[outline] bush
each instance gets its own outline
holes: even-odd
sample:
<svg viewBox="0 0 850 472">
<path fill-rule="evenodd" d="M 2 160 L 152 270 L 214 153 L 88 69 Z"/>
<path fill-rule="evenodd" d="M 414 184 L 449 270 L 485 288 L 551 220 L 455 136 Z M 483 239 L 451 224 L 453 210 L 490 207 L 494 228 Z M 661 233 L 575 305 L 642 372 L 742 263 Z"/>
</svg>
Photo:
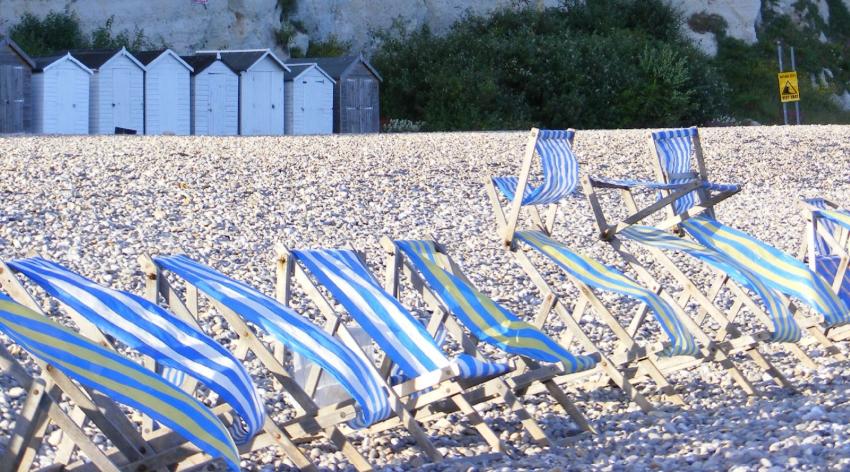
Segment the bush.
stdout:
<svg viewBox="0 0 850 472">
<path fill-rule="evenodd" d="M 310 41 L 306 55 L 312 57 L 334 57 L 349 54 L 352 44 L 351 42 L 341 40 L 333 34 L 326 41 Z"/>
<path fill-rule="evenodd" d="M 408 32 L 399 26 L 376 35 L 381 44 L 373 60 L 385 79 L 382 89 L 382 105 L 385 116 L 425 122 L 429 130 L 523 129 L 532 126 L 555 127 L 651 127 L 701 124 L 725 113 L 723 98 L 726 87 L 706 57 L 681 35 L 681 16 L 660 0 L 597 0 L 593 2 L 569 1 L 563 8 L 504 10 L 487 17 L 466 16 L 443 37 L 434 36 L 427 27 Z"/>
<path fill-rule="evenodd" d="M 74 14 L 50 12 L 43 18 L 39 18 L 29 13 L 24 14 L 18 23 L 11 27 L 8 35 L 15 41 L 31 56 L 45 56 L 66 50 L 91 48 L 115 48 L 126 47 L 132 50 L 138 50 L 151 46 L 142 29 L 137 29 L 133 32 L 123 31 L 114 36 L 112 31 L 113 17 L 109 18 L 105 25 L 93 31 L 89 38 L 82 31 L 78 17 Z"/>
</svg>

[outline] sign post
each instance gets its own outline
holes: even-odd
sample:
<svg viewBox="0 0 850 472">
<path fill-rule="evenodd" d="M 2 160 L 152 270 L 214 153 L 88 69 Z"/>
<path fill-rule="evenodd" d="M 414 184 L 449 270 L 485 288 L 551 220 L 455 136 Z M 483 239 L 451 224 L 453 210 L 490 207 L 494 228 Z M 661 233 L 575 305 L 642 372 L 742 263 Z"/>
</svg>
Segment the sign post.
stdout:
<svg viewBox="0 0 850 472">
<path fill-rule="evenodd" d="M 789 102 L 794 102 L 795 108 L 796 124 L 801 124 L 800 108 L 799 103 L 800 99 L 799 84 L 796 69 L 795 52 L 793 47 L 790 48 L 791 62 L 791 71 L 783 71 L 783 54 L 781 41 L 777 41 L 777 49 L 779 68 L 778 81 L 780 100 L 782 104 L 784 124 L 788 126 L 788 110 L 787 106 Z"/>
</svg>

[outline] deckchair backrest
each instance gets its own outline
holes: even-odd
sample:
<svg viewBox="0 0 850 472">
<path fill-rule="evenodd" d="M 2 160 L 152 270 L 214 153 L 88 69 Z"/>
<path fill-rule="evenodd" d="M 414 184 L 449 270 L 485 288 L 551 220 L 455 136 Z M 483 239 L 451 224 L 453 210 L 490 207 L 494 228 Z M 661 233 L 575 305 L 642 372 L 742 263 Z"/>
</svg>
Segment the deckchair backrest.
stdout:
<svg viewBox="0 0 850 472">
<path fill-rule="evenodd" d="M 291 255 L 304 266 L 331 294 L 369 335 L 401 370 L 405 377 L 414 378 L 449 366 L 450 362 L 437 343 L 418 320 L 381 286 L 353 250 L 319 249 L 315 250 L 293 250 Z"/>
<path fill-rule="evenodd" d="M 814 248 L 816 256 L 821 257 L 833 255 L 833 250 L 824 237 L 818 233 L 813 234 L 814 240 Z M 811 198 L 804 201 L 812 207 L 823 210 L 831 210 L 825 199 L 821 198 Z M 824 218 L 818 220 L 818 225 L 825 229 L 829 234 L 834 234 L 836 227 L 835 223 L 828 219 Z"/>
<path fill-rule="evenodd" d="M 531 205 L 543 205 L 557 202 L 573 193 L 578 182 L 578 161 L 572 150 L 572 145 L 575 135 L 575 130 L 548 130 L 542 129 L 538 131 L 534 146 L 534 152 L 541 159 L 542 181 L 539 186 L 526 185 L 523 192 L 522 206 Z M 502 193 L 512 200 L 519 180 L 515 177 L 493 179 L 496 185 Z"/>
<path fill-rule="evenodd" d="M 85 386 L 96 390 L 123 404 L 143 412 L 163 425 L 177 432 L 212 456 L 224 459 L 231 470 L 239 470 L 239 454 L 226 428 L 212 412 L 193 398 L 158 376 L 153 372 L 106 348 L 101 346 L 0 294 L 0 331 L 30 353 Z"/>
<path fill-rule="evenodd" d="M 693 160 L 696 154 L 695 144 L 698 139 L 698 131 L 696 127 L 692 127 L 652 132 L 651 136 L 662 175 L 658 176 L 666 183 L 678 184 L 686 182 L 696 177 L 695 175 L 688 176 L 686 175 L 693 172 Z M 680 214 L 694 206 L 697 201 L 698 195 L 695 190 L 676 200 L 673 205 L 676 214 Z"/>
<path fill-rule="evenodd" d="M 360 406 L 357 417 L 348 424 L 355 428 L 363 428 L 388 417 L 392 413 L 387 393 L 377 372 L 362 358 L 337 339 L 288 307 L 242 282 L 233 279 L 184 255 L 155 257 L 154 262 L 162 268 L 171 272 L 197 288 L 214 300 L 231 309 L 241 317 L 265 330 L 290 349 L 320 366 L 338 382 Z"/>
<path fill-rule="evenodd" d="M 8 262 L 10 268 L 25 275 L 51 295 L 107 333 L 128 346 L 153 359 L 158 363 L 183 372 L 197 379 L 220 396 L 238 413 L 242 421 L 234 421 L 231 430 L 234 440 L 240 444 L 245 443 L 261 429 L 265 421 L 264 405 L 245 367 L 225 348 L 192 326 L 153 303 L 139 296 L 101 286 L 55 263 L 38 257 Z"/>
<path fill-rule="evenodd" d="M 528 357 L 535 360 L 563 364 L 565 371 L 569 373 L 590 369 L 596 364 L 596 360 L 589 356 L 575 356 L 536 327 L 523 321 L 494 301 L 481 293 L 463 279 L 441 267 L 437 259 L 437 250 L 434 242 L 403 240 L 393 242 L 396 246 L 408 259 L 414 268 L 448 308 L 475 337 L 484 342 L 494 345 L 509 353 Z"/>
</svg>

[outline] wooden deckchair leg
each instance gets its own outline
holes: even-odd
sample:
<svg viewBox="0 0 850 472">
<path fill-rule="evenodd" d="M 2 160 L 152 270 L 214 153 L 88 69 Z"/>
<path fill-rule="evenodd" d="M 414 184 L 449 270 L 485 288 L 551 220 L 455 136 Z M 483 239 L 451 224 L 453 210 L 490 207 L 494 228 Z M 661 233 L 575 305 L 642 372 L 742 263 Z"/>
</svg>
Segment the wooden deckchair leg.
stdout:
<svg viewBox="0 0 850 472">
<path fill-rule="evenodd" d="M 506 449 L 503 443 L 495 433 L 485 422 L 481 416 L 468 401 L 463 394 L 455 394 L 449 398 L 465 416 L 470 423 L 486 441 L 493 451 L 503 453 Z"/>
<path fill-rule="evenodd" d="M 645 358 L 638 361 L 638 367 L 644 370 L 658 387 L 662 394 L 670 401 L 674 404 L 682 406 L 687 405 L 687 404 L 680 394 L 677 393 L 672 385 L 667 378 L 653 360 L 648 358 Z"/>
<path fill-rule="evenodd" d="M 563 407 L 565 411 L 580 429 L 595 435 L 597 432 L 580 409 L 574 404 L 565 391 L 552 380 L 547 380 L 542 383 L 553 398 Z"/>
<path fill-rule="evenodd" d="M 77 446 L 72 441 L 62 441 L 58 447 L 55 456 L 55 463 L 68 464 Z M 83 429 L 86 425 L 87 419 L 84 412 L 78 407 L 75 407 L 70 414 L 71 419 Z"/>
<path fill-rule="evenodd" d="M 502 235 L 507 225 L 507 220 L 496 189 L 490 176 L 485 176 L 483 180 L 489 198 L 493 208 L 494 215 L 496 219 L 498 234 Z"/>
<path fill-rule="evenodd" d="M 0 472 L 11 472 L 15 470 L 29 470 L 37 452 L 49 421 L 48 414 L 48 404 L 50 400 L 45 391 L 46 385 L 42 380 L 38 379 L 33 381 L 28 390 L 26 398 L 20 412 L 16 418 L 16 423 L 5 452 L 0 463 Z"/>
<path fill-rule="evenodd" d="M 538 423 L 518 400 L 514 393 L 505 383 L 502 379 L 494 379 L 497 391 L 501 394 L 501 399 L 508 407 L 510 411 L 516 414 L 523 426 L 537 444 L 541 446 L 550 446 L 554 443 L 552 441 Z"/>
</svg>

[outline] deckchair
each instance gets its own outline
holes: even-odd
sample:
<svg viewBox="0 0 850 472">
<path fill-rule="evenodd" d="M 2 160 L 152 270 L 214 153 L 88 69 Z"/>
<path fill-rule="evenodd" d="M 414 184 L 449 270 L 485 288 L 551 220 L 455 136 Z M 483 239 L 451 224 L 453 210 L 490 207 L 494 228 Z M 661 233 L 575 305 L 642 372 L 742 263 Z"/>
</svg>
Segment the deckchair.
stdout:
<svg viewBox="0 0 850 472">
<path fill-rule="evenodd" d="M 38 257 L 8 261 L 0 266 L 8 276 L 0 280 L 0 286 L 18 300 L 36 307 L 33 299 L 11 271 L 24 275 L 67 308 L 67 312 L 86 335 L 105 346 L 113 347 L 113 338 L 150 359 L 157 365 L 165 367 L 164 378 L 176 386 L 182 386 L 187 375 L 220 397 L 224 405 L 215 411 L 228 417 L 231 435 L 242 451 L 247 452 L 273 444 L 278 446 L 301 468 L 313 468 L 312 464 L 294 444 L 288 435 L 267 418 L 264 405 L 246 369 L 230 352 L 200 331 L 197 326 L 181 319 L 139 296 L 101 286 L 65 268 L 57 263 Z M 188 382 L 187 391 L 193 391 L 196 383 Z M 263 439 L 256 438 L 263 430 Z"/>
<path fill-rule="evenodd" d="M 394 377 L 395 388 L 402 387 L 402 396 L 410 398 L 408 406 L 416 412 L 417 417 L 432 418 L 441 413 L 430 404 L 438 400 L 445 400 L 464 415 L 495 452 L 503 452 L 506 447 L 474 408 L 471 400 L 503 403 L 518 417 L 524 428 L 536 442 L 542 445 L 552 445 L 551 441 L 543 430 L 519 402 L 508 385 L 503 380 L 503 376 L 514 369 L 512 365 L 480 359 L 465 353 L 450 359 L 426 328 L 397 300 L 383 288 L 364 263 L 361 254 L 350 249 L 289 250 L 280 244 L 276 246 L 279 267 L 278 288 L 286 300 L 293 280 L 297 281 L 336 329 L 341 324 L 340 315 L 320 291 L 319 285 L 325 288 L 331 295 L 375 342 L 385 354 L 380 372 L 388 378 L 393 374 L 393 367 L 397 365 Z M 311 276 L 319 283 L 314 283 Z"/>
<path fill-rule="evenodd" d="M 333 429 L 335 425 L 345 423 L 353 429 L 363 430 L 383 424 L 387 428 L 401 425 L 410 432 L 431 460 L 439 461 L 443 458 L 430 441 L 427 435 L 402 403 L 397 392 L 386 384 L 347 330 L 340 330 L 338 338 L 331 332 L 324 330 L 282 303 L 254 289 L 184 255 L 141 258 L 142 268 L 147 276 L 147 293 L 151 300 L 161 297 L 177 312 L 198 319 L 203 315 L 199 312 L 198 293 L 203 294 L 217 311 L 224 316 L 239 339 L 237 343 L 239 356 L 244 358 L 250 349 L 302 410 L 316 415 L 316 423 L 331 432 L 329 437 L 348 457 L 357 468 L 366 469 L 369 465 L 340 431 Z M 304 387 L 296 383 L 283 364 L 283 352 L 273 352 L 254 335 L 249 322 L 265 331 L 293 352 L 309 360 L 316 366 Z M 319 408 L 313 398 L 322 373 L 329 375 L 341 385 L 353 400 Z M 166 276 L 167 272 L 185 281 L 183 299 Z"/>
<path fill-rule="evenodd" d="M 13 378 L 28 392 L 0 465 L 1 471 L 28 470 L 49 423 L 56 424 L 66 436 L 66 440 L 73 441 L 94 467 L 104 471 L 135 470 L 157 470 L 172 463 L 168 460 L 174 455 L 159 453 L 129 444 L 115 423 L 119 417 L 126 419 L 118 409 L 111 411 L 108 418 L 74 381 L 88 389 L 152 417 L 165 427 L 177 432 L 199 451 L 222 460 L 230 470 L 239 471 L 239 454 L 226 428 L 214 414 L 199 402 L 153 372 L 14 301 L 5 295 L 0 294 L 0 331 L 29 353 L 42 369 L 43 378 L 32 378 L 5 347 L 0 346 L 0 372 Z M 63 393 L 83 408 L 102 432 L 128 455 L 121 457 L 109 456 L 95 445 L 69 414 L 65 413 L 59 405 Z"/>
<path fill-rule="evenodd" d="M 806 330 L 833 358 L 842 359 L 846 358 L 827 337 L 825 331 L 850 321 L 850 313 L 824 280 L 799 261 L 779 250 L 741 231 L 722 224 L 715 217 L 714 206 L 738 192 L 741 187 L 736 184 L 718 184 L 709 181 L 697 127 L 653 132 L 649 140 L 656 182 L 622 181 L 612 183 L 626 189 L 641 187 L 659 191 L 663 198 L 646 208 L 632 213 L 621 224 L 608 224 L 600 211 L 595 211 L 603 238 L 607 239 L 658 211 L 660 206 L 669 216 L 655 226 L 658 230 L 673 229 L 682 235 L 687 234 L 704 251 L 708 251 L 728 262 L 733 261 L 747 272 L 737 270 L 738 276 L 723 269 L 711 288 L 709 300 L 713 300 L 724 286 L 734 290 L 738 307 L 746 305 L 766 322 L 770 321 L 775 326 L 770 340 L 791 343 L 799 339 L 796 329 Z M 823 317 L 823 323 L 803 315 L 789 300 L 789 296 L 802 301 Z M 769 316 L 760 315 L 757 304 L 733 282 L 759 293 L 763 302 L 768 308 Z M 799 359 L 810 366 L 814 363 L 802 350 L 792 344 L 786 344 Z M 753 282 L 756 278 L 773 293 L 754 287 Z M 683 186 L 697 185 L 692 191 L 671 190 Z M 636 209 L 633 203 L 627 203 L 631 208 Z M 778 304 L 768 298 L 779 299 Z M 730 319 L 737 314 L 733 309 Z M 790 322 L 792 317 L 797 326 Z"/>
<path fill-rule="evenodd" d="M 809 268 L 820 275 L 830 283 L 833 290 L 846 305 L 850 308 L 850 286 L 847 282 L 850 275 L 847 270 L 850 259 L 848 255 L 848 240 L 850 236 L 850 212 L 831 201 L 821 198 L 812 198 L 801 200 L 800 204 L 806 223 L 798 258 L 808 263 Z M 829 338 L 836 341 L 850 339 L 850 326 L 839 326 L 828 331 Z"/>
<path fill-rule="evenodd" d="M 523 365 L 508 382 L 518 395 L 546 391 L 556 400 L 582 429 L 589 431 L 593 430 L 562 389 L 561 385 L 580 381 L 592 375 L 605 377 L 606 382 L 622 383 L 626 390 L 635 390 L 625 378 L 593 344 L 576 322 L 572 322 L 560 343 L 551 338 L 533 324 L 524 321 L 475 288 L 441 244 L 431 240 L 392 240 L 384 236 L 380 242 L 388 255 L 386 284 L 393 295 L 399 298 L 402 274 L 408 278 L 412 287 L 433 310 L 432 324 L 437 323 L 448 328 L 459 341 L 466 353 L 479 356 L 478 343 L 482 341 L 519 358 Z M 574 342 L 589 351 L 588 355 L 576 356 L 567 349 Z M 632 394 L 646 410 L 652 409 L 650 403 L 637 391 Z M 449 317 L 450 313 L 455 315 L 460 324 Z M 464 327 L 471 333 L 467 336 Z"/>
<path fill-rule="evenodd" d="M 519 177 L 487 177 L 485 181 L 503 244 L 545 297 L 557 296 L 528 256 L 519 248 L 521 243 L 539 253 L 562 269 L 581 294 L 572 316 L 577 319 L 590 306 L 615 335 L 618 342 L 617 355 L 611 357 L 621 366 L 637 366 L 646 374 L 676 403 L 684 403 L 683 399 L 675 393 L 664 374 L 706 362 L 715 362 L 725 369 L 746 394 L 755 394 L 755 388 L 729 357 L 734 347 L 716 344 L 657 282 L 651 284 L 651 290 L 632 280 L 616 269 L 575 252 L 552 238 L 558 202 L 572 195 L 578 182 L 578 161 L 572 150 L 575 130 L 531 130 Z M 643 302 L 628 327 L 624 327 L 596 296 L 592 288 L 614 293 Z M 634 337 L 645 326 L 647 312 L 653 313 L 668 341 L 659 345 L 639 346 Z M 541 160 L 542 181 L 538 186 L 531 185 L 531 173 L 536 154 Z M 534 229 L 517 231 L 522 208 L 528 208 Z M 571 314 L 557 299 L 552 309 L 564 320 Z M 686 184 L 673 197 L 695 189 L 697 184 Z M 499 194 L 509 201 L 509 214 L 505 214 Z M 548 205 L 544 219 L 536 206 Z"/>
</svg>

